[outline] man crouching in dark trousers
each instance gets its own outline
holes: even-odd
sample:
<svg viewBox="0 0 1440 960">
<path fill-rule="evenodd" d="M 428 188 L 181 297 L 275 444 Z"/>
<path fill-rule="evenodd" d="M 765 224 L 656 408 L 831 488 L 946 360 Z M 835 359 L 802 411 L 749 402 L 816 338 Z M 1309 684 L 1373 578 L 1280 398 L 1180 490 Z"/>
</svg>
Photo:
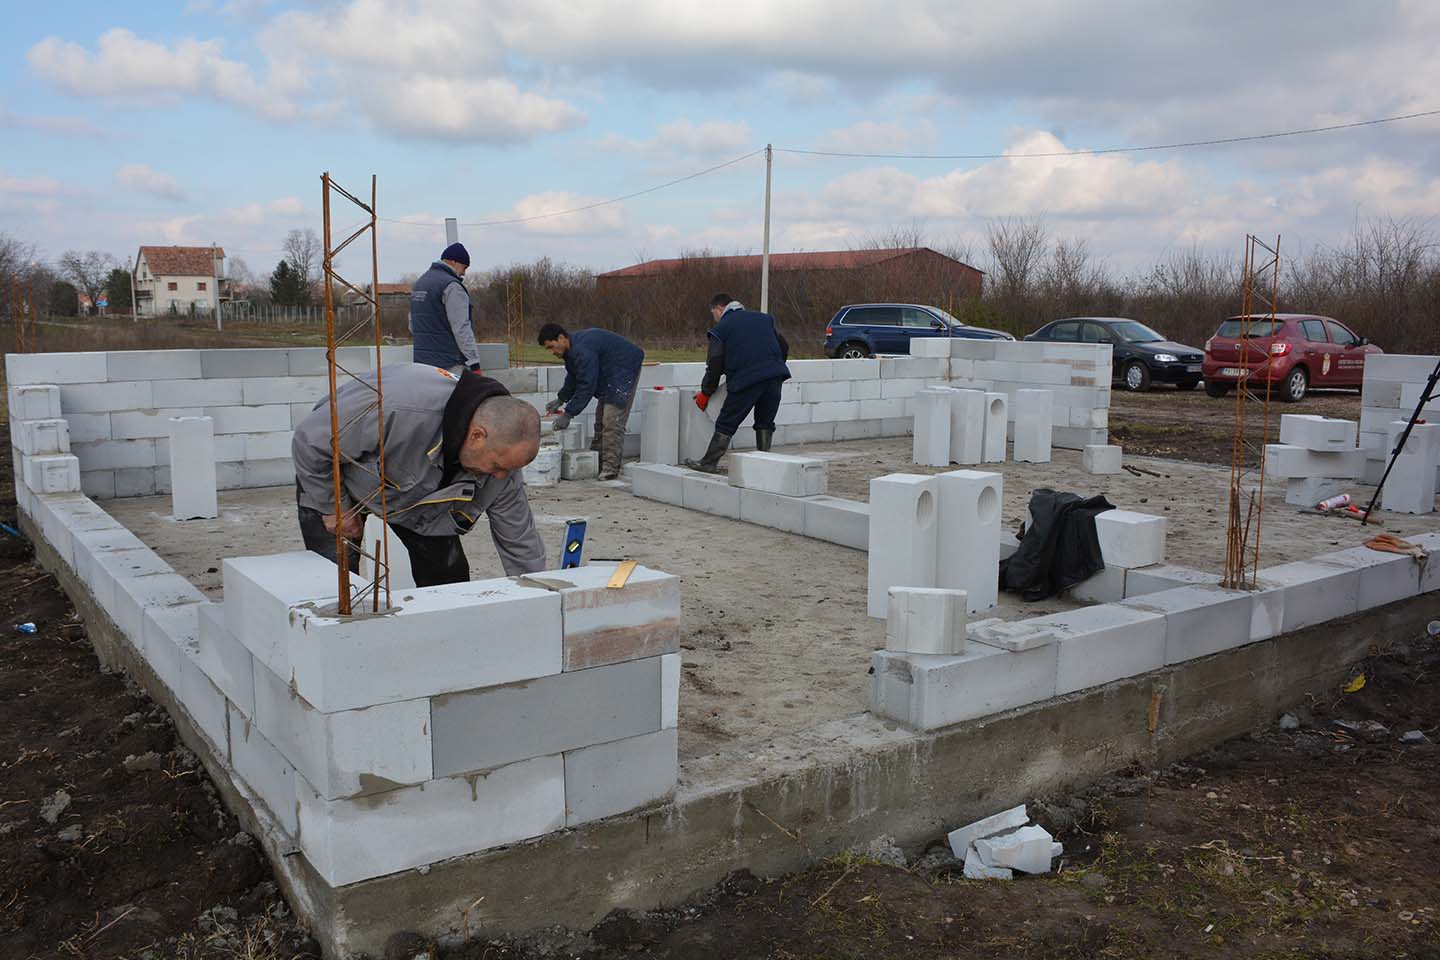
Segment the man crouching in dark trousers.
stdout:
<svg viewBox="0 0 1440 960">
<path fill-rule="evenodd" d="M 773 315 L 747 310 L 728 294 L 720 293 L 711 299 L 711 312 L 716 322 L 710 331 L 707 366 L 695 404 L 704 412 L 724 375 L 728 389 L 708 450 L 699 461 L 687 460 L 685 466 L 707 473 L 719 473 L 719 461 L 728 448 L 734 434 L 753 409 L 757 450 L 769 450 L 772 444 L 783 382 L 791 377 L 787 366 L 788 344 L 778 332 Z"/>
</svg>

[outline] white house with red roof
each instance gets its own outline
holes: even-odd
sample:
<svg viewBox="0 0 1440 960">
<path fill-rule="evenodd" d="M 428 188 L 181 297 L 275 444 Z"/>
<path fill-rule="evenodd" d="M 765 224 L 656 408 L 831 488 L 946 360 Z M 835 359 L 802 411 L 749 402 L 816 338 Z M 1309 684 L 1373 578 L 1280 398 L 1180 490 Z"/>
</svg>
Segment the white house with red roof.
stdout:
<svg viewBox="0 0 1440 960">
<path fill-rule="evenodd" d="M 158 316 L 173 313 L 209 312 L 214 309 L 217 292 L 223 300 L 229 298 L 224 275 L 224 249 L 219 247 L 199 246 L 140 246 L 132 272 L 137 311 L 140 316 Z M 217 279 L 221 289 L 216 291 Z"/>
</svg>

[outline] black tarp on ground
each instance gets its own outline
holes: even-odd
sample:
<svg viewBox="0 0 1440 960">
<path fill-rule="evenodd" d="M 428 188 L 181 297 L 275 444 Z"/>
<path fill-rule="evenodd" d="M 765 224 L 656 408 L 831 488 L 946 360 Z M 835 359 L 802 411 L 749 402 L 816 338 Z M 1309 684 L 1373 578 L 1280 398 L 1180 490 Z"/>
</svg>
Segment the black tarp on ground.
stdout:
<svg viewBox="0 0 1440 960">
<path fill-rule="evenodd" d="M 1015 553 L 1000 565 L 1000 589 L 1020 593 L 1024 600 L 1033 602 L 1053 596 L 1103 570 L 1104 564 L 1095 528 L 1095 515 L 1115 507 L 1103 496 L 1083 498 L 1077 494 L 1042 488 L 1033 493 L 1029 506 L 1033 522 L 1026 530 Z"/>
</svg>

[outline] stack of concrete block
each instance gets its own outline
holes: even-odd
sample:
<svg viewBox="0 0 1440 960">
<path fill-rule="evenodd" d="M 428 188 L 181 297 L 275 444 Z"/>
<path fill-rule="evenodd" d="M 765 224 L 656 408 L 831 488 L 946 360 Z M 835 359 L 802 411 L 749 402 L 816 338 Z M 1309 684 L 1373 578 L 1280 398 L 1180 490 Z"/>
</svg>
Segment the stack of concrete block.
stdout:
<svg viewBox="0 0 1440 960">
<path fill-rule="evenodd" d="M 1367 484 L 1378 484 L 1392 451 L 1388 438 L 1389 425 L 1398 420 L 1407 422 L 1416 409 L 1429 377 L 1440 361 L 1440 356 L 1389 354 L 1376 354 L 1366 358 L 1362 391 L 1362 408 L 1359 426 L 1359 446 L 1364 452 L 1365 459 L 1360 477 Z M 1440 397 L 1432 397 L 1421 410 L 1421 419 L 1440 422 Z"/>
<path fill-rule="evenodd" d="M 1015 462 L 1042 463 L 1050 462 L 1051 456 L 1054 411 L 1052 390 L 1022 389 L 1016 391 L 1014 403 L 1016 409 L 1014 427 L 1014 445 L 1013 454 Z"/>
<path fill-rule="evenodd" d="M 1401 440 L 1409 421 L 1397 421 L 1391 424 L 1387 432 L 1387 444 L 1392 451 L 1398 450 L 1382 491 L 1382 508 L 1387 511 L 1415 514 L 1434 512 L 1437 487 L 1437 468 L 1440 464 L 1440 424 L 1414 424 L 1401 447 Z"/>
<path fill-rule="evenodd" d="M 335 566 L 310 553 L 225 560 L 225 604 L 202 612 L 193 665 L 226 700 L 230 760 L 241 779 L 327 883 L 338 886 L 509 843 L 662 802 L 672 794 L 677 776 L 680 587 L 676 578 L 641 566 L 620 589 L 607 587 L 617 564 L 601 564 L 522 577 L 391 592 L 395 606 L 377 616 L 342 618 L 334 613 Z"/>
<path fill-rule="evenodd" d="M 1267 448 L 1267 472 L 1286 480 L 1286 502 L 1293 505 L 1313 507 L 1322 501 L 1346 491 L 1363 471 L 1363 453 L 1357 449 L 1357 422 L 1310 415 L 1288 415 L 1281 416 L 1279 444 Z M 1336 472 L 1331 474 L 1317 473 L 1328 469 Z"/>
<path fill-rule="evenodd" d="M 1009 416 L 1012 424 L 1017 420 L 1016 395 L 1019 390 L 1037 388 L 1052 391 L 1052 445 L 1069 449 L 1080 449 L 1089 444 L 1104 444 L 1107 440 L 1111 384 L 1110 376 L 1112 347 L 1107 344 L 1083 344 L 954 339 L 950 341 L 951 351 L 949 385 L 1004 393 L 1010 401 Z"/>
</svg>

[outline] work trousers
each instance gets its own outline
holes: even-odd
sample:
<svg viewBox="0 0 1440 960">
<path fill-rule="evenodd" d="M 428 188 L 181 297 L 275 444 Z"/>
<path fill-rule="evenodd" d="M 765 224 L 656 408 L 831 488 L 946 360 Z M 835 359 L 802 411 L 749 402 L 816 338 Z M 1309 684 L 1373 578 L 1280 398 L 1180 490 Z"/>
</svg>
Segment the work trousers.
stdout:
<svg viewBox="0 0 1440 960">
<path fill-rule="evenodd" d="M 727 436 L 733 436 L 753 409 L 754 413 L 754 430 L 774 430 L 776 416 L 781 400 L 783 377 L 759 382 L 741 391 L 729 390 L 726 396 L 715 426 L 716 431 Z"/>
<path fill-rule="evenodd" d="M 390 526 L 408 552 L 416 587 L 469 581 L 470 571 L 459 536 L 433 536 L 423 535 L 399 526 Z M 322 515 L 317 511 L 297 503 L 300 530 L 307 549 L 336 562 L 335 535 L 325 529 Z M 358 571 L 359 554 L 351 549 L 348 556 L 351 572 Z M 366 546 L 366 550 L 374 550 L 372 544 Z"/>
<path fill-rule="evenodd" d="M 591 449 L 600 452 L 600 471 L 601 475 L 618 474 L 622 464 L 624 440 L 629 416 L 634 403 L 636 391 L 632 390 L 625 405 L 604 402 L 597 399 Z"/>
</svg>

